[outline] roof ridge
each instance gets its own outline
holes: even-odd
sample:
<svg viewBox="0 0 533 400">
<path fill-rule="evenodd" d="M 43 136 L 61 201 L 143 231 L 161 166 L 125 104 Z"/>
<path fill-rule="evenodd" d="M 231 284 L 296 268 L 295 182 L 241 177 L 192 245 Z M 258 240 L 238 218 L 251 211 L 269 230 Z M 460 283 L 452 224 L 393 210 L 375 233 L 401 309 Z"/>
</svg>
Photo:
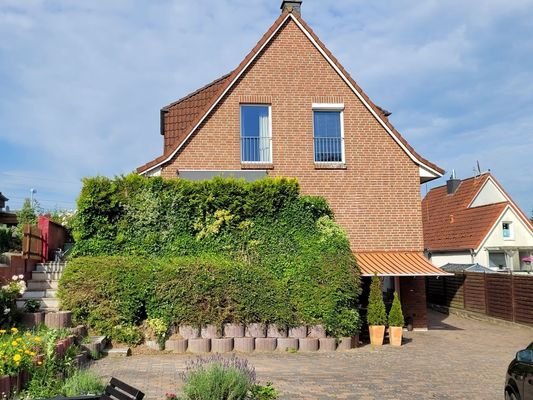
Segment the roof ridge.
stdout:
<svg viewBox="0 0 533 400">
<path fill-rule="evenodd" d="M 475 179 L 478 179 L 482 177 L 488 176 L 492 176 L 491 172 L 489 171 L 485 171 L 479 175 L 470 177 L 468 178 L 461 179 L 461 183 Z M 428 193 L 434 190 L 446 187 L 446 183 L 443 184 L 438 186 L 436 186 L 431 188 L 428 192 Z"/>
<path fill-rule="evenodd" d="M 186 100 L 216 84 L 222 81 L 230 76 L 234 72 L 232 71 L 218 78 L 196 90 L 175 101 L 163 107 L 162 106 L 162 110 L 166 110 Z"/>
</svg>

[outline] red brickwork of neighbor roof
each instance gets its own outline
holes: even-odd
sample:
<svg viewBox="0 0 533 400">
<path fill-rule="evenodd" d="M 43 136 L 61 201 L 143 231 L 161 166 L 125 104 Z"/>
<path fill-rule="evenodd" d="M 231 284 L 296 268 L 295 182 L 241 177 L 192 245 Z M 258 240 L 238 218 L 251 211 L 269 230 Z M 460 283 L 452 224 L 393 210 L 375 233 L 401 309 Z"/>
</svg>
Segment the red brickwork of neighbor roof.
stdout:
<svg viewBox="0 0 533 400">
<path fill-rule="evenodd" d="M 514 205 L 506 201 L 498 203 L 469 208 L 470 204 L 478 192 L 487 181 L 491 176 L 489 172 L 475 177 L 463 180 L 453 194 L 448 194 L 446 185 L 431 189 L 422 202 L 422 210 L 425 248 L 431 251 L 442 250 L 454 250 L 477 249 L 508 205 L 515 209 Z"/>
<path fill-rule="evenodd" d="M 385 111 L 374 104 L 300 16 L 296 13 L 292 14 L 285 10 L 278 18 L 257 44 L 234 71 L 218 79 L 202 88 L 167 106 L 161 111 L 165 113 L 164 131 L 165 139 L 164 154 L 136 169 L 139 174 L 163 163 L 173 155 L 187 139 L 213 106 L 219 101 L 222 94 L 229 88 L 245 69 L 249 63 L 263 47 L 272 36 L 287 20 L 289 14 L 306 30 L 319 47 L 327 56 L 377 115 L 379 120 L 392 132 L 394 136 L 413 156 L 417 161 L 442 175 L 444 170 L 424 158 L 417 153 L 393 126 L 388 119 Z"/>
</svg>

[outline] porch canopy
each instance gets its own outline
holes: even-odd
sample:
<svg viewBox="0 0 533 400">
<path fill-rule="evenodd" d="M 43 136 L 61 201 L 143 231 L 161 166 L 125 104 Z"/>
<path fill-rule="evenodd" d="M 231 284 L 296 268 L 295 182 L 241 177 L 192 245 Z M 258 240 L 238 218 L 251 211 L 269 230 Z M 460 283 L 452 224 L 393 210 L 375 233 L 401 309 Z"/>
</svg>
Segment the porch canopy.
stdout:
<svg viewBox="0 0 533 400">
<path fill-rule="evenodd" d="M 361 272 L 361 276 L 373 276 L 375 272 L 380 276 L 439 276 L 454 275 L 432 265 L 420 252 L 356 252 L 355 256 Z"/>
</svg>

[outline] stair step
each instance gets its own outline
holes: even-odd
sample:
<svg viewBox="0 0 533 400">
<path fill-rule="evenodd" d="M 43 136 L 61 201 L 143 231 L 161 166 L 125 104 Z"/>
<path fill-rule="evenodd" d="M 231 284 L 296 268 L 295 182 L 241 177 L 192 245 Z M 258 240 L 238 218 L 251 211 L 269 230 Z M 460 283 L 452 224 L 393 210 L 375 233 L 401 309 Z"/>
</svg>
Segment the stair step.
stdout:
<svg viewBox="0 0 533 400">
<path fill-rule="evenodd" d="M 40 306 L 40 310 L 49 309 L 55 309 L 55 310 L 59 309 L 59 299 L 57 298 L 34 298 L 39 302 Z M 16 301 L 17 308 L 23 309 L 25 304 L 25 300 L 20 300 L 20 299 Z"/>
<path fill-rule="evenodd" d="M 35 271 L 40 272 L 63 272 L 64 269 L 66 265 L 65 263 L 50 262 L 48 263 L 41 263 L 36 265 L 35 267 Z"/>
<path fill-rule="evenodd" d="M 41 281 L 35 281 L 29 280 L 27 283 L 27 288 L 29 291 L 38 290 L 49 290 L 47 289 L 57 290 L 59 281 L 55 280 Z"/>
<path fill-rule="evenodd" d="M 35 298 L 56 298 L 57 296 L 57 290 L 53 289 L 48 289 L 46 290 L 28 290 L 22 295 L 22 299 Z"/>
<path fill-rule="evenodd" d="M 30 280 L 37 281 L 50 281 L 59 280 L 61 276 L 61 272 L 45 272 L 33 271 L 32 274 L 32 279 Z"/>
</svg>

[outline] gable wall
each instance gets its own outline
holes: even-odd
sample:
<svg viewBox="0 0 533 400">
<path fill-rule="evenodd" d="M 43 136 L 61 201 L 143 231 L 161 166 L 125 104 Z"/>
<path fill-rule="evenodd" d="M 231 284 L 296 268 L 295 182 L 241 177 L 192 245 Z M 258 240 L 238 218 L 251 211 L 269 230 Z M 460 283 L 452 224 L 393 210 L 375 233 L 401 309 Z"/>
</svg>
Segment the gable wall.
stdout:
<svg viewBox="0 0 533 400">
<path fill-rule="evenodd" d="M 162 176 L 175 177 L 179 169 L 240 170 L 240 103 L 262 102 L 272 104 L 272 130 L 273 162 L 268 174 L 297 177 L 305 194 L 321 195 L 327 198 L 335 212 L 337 221 L 347 230 L 353 250 L 423 250 L 421 207 L 419 185 L 419 169 L 386 132 L 304 35 L 293 21 L 289 20 L 274 39 L 218 106 L 181 151 L 163 168 Z M 345 103 L 344 121 L 346 169 L 316 169 L 313 157 L 312 103 Z"/>
<path fill-rule="evenodd" d="M 487 182 L 478 194 L 472 203 L 470 207 L 474 207 L 506 201 L 505 197 L 502 193 L 490 179 Z"/>
</svg>

